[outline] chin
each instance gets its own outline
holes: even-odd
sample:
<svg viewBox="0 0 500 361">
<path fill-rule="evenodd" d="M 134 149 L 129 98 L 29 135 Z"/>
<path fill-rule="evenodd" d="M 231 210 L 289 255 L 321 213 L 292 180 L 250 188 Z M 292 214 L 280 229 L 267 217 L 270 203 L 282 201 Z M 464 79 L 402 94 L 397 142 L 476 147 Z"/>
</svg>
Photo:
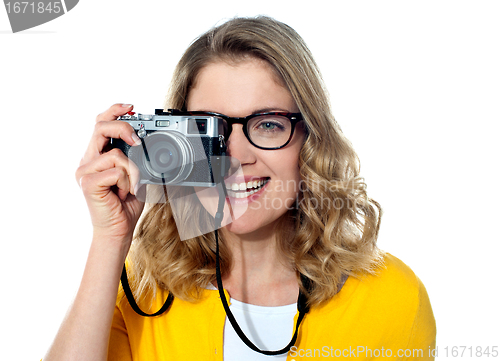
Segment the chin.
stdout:
<svg viewBox="0 0 500 361">
<path fill-rule="evenodd" d="M 249 208 L 245 213 L 245 214 L 225 226 L 225 230 L 236 235 L 249 235 L 254 234 L 257 238 L 261 238 L 269 237 L 272 233 L 275 226 L 279 221 L 287 212 L 286 208 L 283 213 L 270 215 L 255 210 L 251 211 Z"/>
</svg>

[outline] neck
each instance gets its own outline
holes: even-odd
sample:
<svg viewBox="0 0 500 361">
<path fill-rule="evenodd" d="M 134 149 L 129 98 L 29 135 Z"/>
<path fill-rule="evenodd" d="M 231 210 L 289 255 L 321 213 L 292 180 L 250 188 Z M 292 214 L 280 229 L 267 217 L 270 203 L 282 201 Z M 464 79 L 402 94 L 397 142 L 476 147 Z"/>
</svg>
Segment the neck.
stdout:
<svg viewBox="0 0 500 361">
<path fill-rule="evenodd" d="M 264 306 L 279 306 L 296 303 L 298 294 L 298 285 L 296 273 L 280 253 L 277 244 L 274 230 L 259 230 L 250 234 L 238 235 L 225 230 L 222 232 L 224 240 L 232 255 L 232 267 L 229 274 L 223 276 L 224 287 L 229 293 L 232 298 L 242 302 Z"/>
</svg>

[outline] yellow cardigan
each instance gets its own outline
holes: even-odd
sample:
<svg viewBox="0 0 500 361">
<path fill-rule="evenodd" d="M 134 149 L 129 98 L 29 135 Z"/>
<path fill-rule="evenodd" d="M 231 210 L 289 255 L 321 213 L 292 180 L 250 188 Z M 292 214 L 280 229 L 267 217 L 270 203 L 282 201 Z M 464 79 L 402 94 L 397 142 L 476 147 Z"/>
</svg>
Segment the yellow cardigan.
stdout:
<svg viewBox="0 0 500 361">
<path fill-rule="evenodd" d="M 385 267 L 374 276 L 369 275 L 358 278 L 349 277 L 340 292 L 328 303 L 321 307 L 312 307 L 300 326 L 297 343 L 289 353 L 286 361 L 337 358 L 361 360 L 388 356 L 393 360 L 433 360 L 432 351 L 435 346 L 436 326 L 428 296 L 422 283 L 409 267 L 392 255 L 385 254 Z M 217 290 L 205 290 L 202 301 L 191 303 L 175 298 L 169 310 L 163 315 L 152 318 L 141 317 L 134 312 L 120 289 L 114 316 L 109 345 L 109 360 L 223 360 L 223 332 L 225 320 L 225 313 Z M 161 307 L 168 293 L 160 290 L 151 309 L 155 311 Z"/>
</svg>

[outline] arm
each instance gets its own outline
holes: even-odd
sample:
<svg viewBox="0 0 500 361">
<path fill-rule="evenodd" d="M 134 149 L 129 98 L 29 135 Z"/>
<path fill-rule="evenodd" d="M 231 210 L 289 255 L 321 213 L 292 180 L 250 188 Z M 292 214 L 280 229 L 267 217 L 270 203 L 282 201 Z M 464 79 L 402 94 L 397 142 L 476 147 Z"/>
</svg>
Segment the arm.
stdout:
<svg viewBox="0 0 500 361">
<path fill-rule="evenodd" d="M 98 116 L 95 130 L 88 148 L 76 173 L 76 177 L 83 191 L 90 213 L 93 226 L 93 238 L 81 283 L 77 295 L 64 320 L 57 335 L 44 360 L 48 361 L 59 360 L 106 360 L 111 326 L 121 271 L 132 240 L 133 231 L 144 205 L 136 199 L 134 188 L 139 178 L 138 170 L 131 165 L 123 153 L 117 149 L 107 152 L 103 152 L 110 138 L 120 138 L 131 145 L 136 144 L 135 132 L 128 123 L 114 121 L 120 116 L 131 110 L 131 106 L 126 107 L 116 104 Z"/>
<path fill-rule="evenodd" d="M 122 312 L 118 306 L 116 306 L 114 312 L 113 321 L 112 323 L 108 349 L 108 360 L 132 361 L 133 359 L 130 341 L 129 339 L 127 327 Z"/>
<path fill-rule="evenodd" d="M 422 350 L 422 354 L 416 354 L 412 357 L 406 358 L 408 360 L 434 360 L 434 351 L 436 344 L 436 325 L 429 298 L 425 287 L 419 279 L 419 303 L 417 312 L 414 321 L 408 345 L 406 350 Z"/>
</svg>

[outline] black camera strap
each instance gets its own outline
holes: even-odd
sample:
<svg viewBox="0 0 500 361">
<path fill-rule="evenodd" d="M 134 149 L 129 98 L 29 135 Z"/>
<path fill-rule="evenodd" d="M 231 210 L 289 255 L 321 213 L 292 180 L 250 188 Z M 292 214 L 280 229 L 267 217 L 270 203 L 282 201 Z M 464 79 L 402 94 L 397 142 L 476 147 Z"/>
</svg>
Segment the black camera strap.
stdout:
<svg viewBox="0 0 500 361">
<path fill-rule="evenodd" d="M 125 263 L 121 275 L 121 281 L 122 287 L 129 303 L 134 311 L 138 314 L 145 317 L 153 317 L 158 316 L 165 312 L 169 308 L 172 303 L 174 298 L 173 294 L 170 291 L 165 302 L 161 308 L 157 312 L 150 314 L 146 313 L 140 309 L 134 298 L 133 293 L 131 290 L 128 279 L 126 269 Z M 165 201 L 167 201 L 167 195 L 166 182 L 163 174 L 162 173 L 163 190 L 165 198 Z M 150 161 L 145 144 L 144 140 L 142 140 L 142 145 L 144 149 L 145 155 L 148 162 Z"/>
<path fill-rule="evenodd" d="M 299 327 L 309 309 L 306 296 L 300 291 L 298 296 L 297 307 L 299 314 L 296 323 L 294 333 L 290 342 L 282 349 L 274 351 L 261 350 L 253 343 L 248 338 L 240 328 L 230 308 L 224 292 L 220 266 L 219 241 L 218 230 L 221 226 L 223 218 L 223 212 L 227 191 L 223 178 L 225 174 L 220 174 L 214 173 L 214 179 L 217 185 L 219 193 L 219 199 L 217 212 L 215 216 L 216 260 L 216 278 L 217 286 L 221 301 L 229 321 L 231 325 L 242 341 L 252 350 L 259 353 L 270 356 L 284 354 L 288 352 L 297 340 Z M 172 303 L 174 298 L 173 294 L 170 291 L 167 299 L 161 309 L 152 314 L 145 313 L 140 309 L 135 300 L 129 284 L 125 264 L 121 276 L 121 281 L 124 292 L 133 310 L 141 316 L 150 317 L 158 316 L 166 311 Z M 301 280 L 304 286 L 309 289 L 310 283 L 309 279 L 301 275 Z M 216 168 L 220 169 L 222 173 L 226 168 L 224 164 L 219 164 Z M 221 157 L 216 161 L 225 162 L 225 157 Z"/>
<path fill-rule="evenodd" d="M 125 264 L 122 271 L 121 280 L 122 286 L 125 294 L 129 303 L 134 311 L 138 314 L 145 317 L 154 317 L 160 315 L 166 311 L 172 303 L 174 298 L 173 294 L 170 291 L 167 299 L 161 308 L 157 312 L 150 314 L 146 313 L 140 309 L 138 305 L 135 300 L 129 284 Z"/>
<path fill-rule="evenodd" d="M 252 350 L 259 353 L 270 356 L 284 354 L 288 352 L 297 340 L 299 327 L 305 315 L 309 310 L 306 297 L 300 290 L 297 305 L 299 313 L 296 323 L 295 330 L 291 340 L 284 348 L 274 351 L 260 350 L 255 344 L 250 341 L 241 329 L 230 309 L 226 298 L 224 292 L 220 267 L 219 244 L 218 229 L 220 228 L 223 218 L 223 210 L 227 194 L 227 190 L 223 179 L 217 183 L 219 198 L 218 209 L 215 218 L 216 255 L 216 275 L 217 287 L 219 292 L 220 298 L 229 321 L 230 321 L 231 325 L 242 341 Z M 309 288 L 310 283 L 308 279 L 301 274 L 301 279 L 305 287 Z"/>
<path fill-rule="evenodd" d="M 262 350 L 249 340 L 239 326 L 229 307 L 227 300 L 224 293 L 221 276 L 219 254 L 219 245 L 218 236 L 216 230 L 216 250 L 217 254 L 216 261 L 216 276 L 218 289 L 221 301 L 229 321 L 230 321 L 231 325 L 242 341 L 252 350 L 262 354 L 270 356 L 284 354 L 288 352 L 297 340 L 299 327 L 305 315 L 309 310 L 306 297 L 300 291 L 297 306 L 299 314 L 296 323 L 294 333 L 290 342 L 282 349 L 274 351 Z"/>
</svg>

